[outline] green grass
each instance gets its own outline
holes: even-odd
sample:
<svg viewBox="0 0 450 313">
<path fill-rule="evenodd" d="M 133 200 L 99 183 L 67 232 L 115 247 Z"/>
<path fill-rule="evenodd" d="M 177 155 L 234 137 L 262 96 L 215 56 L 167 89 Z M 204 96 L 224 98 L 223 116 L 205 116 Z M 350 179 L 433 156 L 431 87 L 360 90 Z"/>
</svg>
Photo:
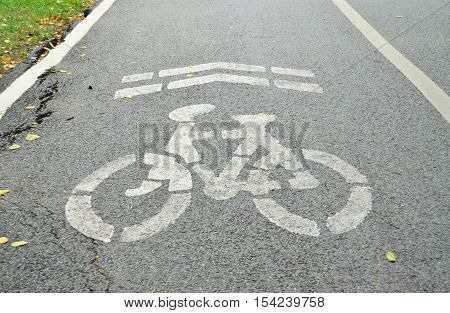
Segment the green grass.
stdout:
<svg viewBox="0 0 450 313">
<path fill-rule="evenodd" d="M 21 61 L 38 45 L 47 39 L 60 38 L 64 33 L 68 23 L 75 20 L 79 20 L 83 18 L 83 10 L 92 4 L 95 0 L 0 0 L 0 77 Z"/>
</svg>

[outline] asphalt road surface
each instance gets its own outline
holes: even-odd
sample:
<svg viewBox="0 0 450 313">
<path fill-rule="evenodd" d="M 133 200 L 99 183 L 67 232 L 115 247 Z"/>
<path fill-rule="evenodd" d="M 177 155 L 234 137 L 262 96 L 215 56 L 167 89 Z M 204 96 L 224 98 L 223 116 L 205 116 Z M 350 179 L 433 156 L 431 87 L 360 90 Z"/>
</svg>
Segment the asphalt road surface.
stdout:
<svg viewBox="0 0 450 313">
<path fill-rule="evenodd" d="M 448 122 L 412 83 L 369 42 L 331 0 L 249 0 L 180 1 L 118 0 L 54 70 L 39 79 L 1 118 L 0 188 L 12 190 L 0 200 L 0 236 L 27 241 L 28 245 L 16 248 L 4 244 L 0 248 L 0 292 L 420 292 L 449 292 L 450 129 Z M 449 28 L 450 7 L 444 0 L 352 1 L 348 3 L 386 39 L 445 92 L 450 93 Z M 272 152 L 269 164 L 257 166 L 259 158 Z M 386 251 L 394 251 L 398 262 L 388 262 Z M 166 155 L 165 163 L 153 160 L 152 155 Z M 29 132 L 41 137 L 36 141 L 25 140 Z M 23 109 L 30 104 L 36 106 L 34 112 Z M 172 137 L 179 123 L 180 137 Z M 16 150 L 8 150 L 13 143 L 22 146 Z M 36 128 L 24 129 L 33 122 L 39 123 Z M 208 129 L 211 136 L 201 136 Z"/>
</svg>

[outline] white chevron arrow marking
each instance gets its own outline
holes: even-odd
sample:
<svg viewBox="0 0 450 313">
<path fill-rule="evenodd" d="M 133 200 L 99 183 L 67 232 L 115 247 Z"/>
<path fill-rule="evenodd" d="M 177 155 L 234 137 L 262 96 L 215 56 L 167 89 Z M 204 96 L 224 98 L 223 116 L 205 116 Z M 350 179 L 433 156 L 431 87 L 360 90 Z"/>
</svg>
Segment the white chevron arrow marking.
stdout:
<svg viewBox="0 0 450 313">
<path fill-rule="evenodd" d="M 220 73 L 215 73 L 196 77 L 192 77 L 173 81 L 168 83 L 167 90 L 176 89 L 216 82 L 222 82 L 238 84 L 244 84 L 269 87 L 271 85 L 268 79 L 259 77 Z M 200 72 L 218 69 L 265 73 L 267 69 L 262 66 L 223 62 L 215 62 L 179 68 L 161 70 L 158 77 L 167 77 Z M 323 89 L 318 84 L 294 81 L 275 79 L 272 84 L 278 88 L 304 92 L 323 93 Z M 115 99 L 124 98 L 128 98 L 136 96 L 150 94 L 162 91 L 163 84 L 159 84 L 147 85 L 123 89 L 116 92 Z M 312 78 L 316 76 L 313 72 L 305 69 L 297 69 L 277 67 L 270 67 L 270 71 L 274 74 L 281 75 Z M 129 83 L 153 79 L 154 72 L 143 73 L 123 76 L 122 83 Z"/>
<path fill-rule="evenodd" d="M 264 78 L 260 78 L 247 76 L 243 76 L 224 74 L 214 74 L 198 77 L 192 78 L 175 81 L 169 83 L 167 89 L 174 89 L 188 87 L 196 85 L 208 84 L 209 83 L 218 82 L 239 83 L 252 85 L 265 86 L 271 86 L 268 80 Z"/>
<path fill-rule="evenodd" d="M 240 64 L 223 62 L 218 62 L 214 63 L 210 63 L 191 66 L 180 68 L 161 70 L 159 73 L 159 77 L 163 77 L 179 75 L 198 72 L 211 70 L 216 69 L 222 69 L 243 71 L 252 72 L 266 72 L 265 67 L 260 66 Z"/>
</svg>

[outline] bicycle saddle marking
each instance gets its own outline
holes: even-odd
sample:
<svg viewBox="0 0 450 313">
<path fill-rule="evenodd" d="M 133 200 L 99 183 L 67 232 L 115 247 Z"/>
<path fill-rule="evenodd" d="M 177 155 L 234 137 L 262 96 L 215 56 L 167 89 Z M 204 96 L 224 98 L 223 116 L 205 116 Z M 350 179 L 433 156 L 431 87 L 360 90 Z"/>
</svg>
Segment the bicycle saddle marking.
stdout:
<svg viewBox="0 0 450 313">
<path fill-rule="evenodd" d="M 169 113 L 169 118 L 174 121 L 179 122 L 194 122 L 194 118 L 197 116 L 208 113 L 215 109 L 215 105 L 205 104 L 200 104 L 196 105 L 193 105 L 187 106 L 174 110 L 173 111 Z"/>
</svg>

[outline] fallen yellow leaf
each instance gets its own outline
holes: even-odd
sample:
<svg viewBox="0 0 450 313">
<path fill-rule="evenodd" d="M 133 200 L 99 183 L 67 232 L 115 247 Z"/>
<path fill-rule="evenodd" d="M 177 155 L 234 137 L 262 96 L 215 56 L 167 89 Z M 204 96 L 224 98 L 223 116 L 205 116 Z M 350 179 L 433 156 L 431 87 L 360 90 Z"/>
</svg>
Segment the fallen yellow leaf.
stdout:
<svg viewBox="0 0 450 313">
<path fill-rule="evenodd" d="M 34 110 L 35 108 L 36 107 L 31 105 L 24 108 L 27 110 Z"/>
<path fill-rule="evenodd" d="M 8 189 L 0 189 L 0 196 L 4 196 L 12 191 Z"/>
<path fill-rule="evenodd" d="M 28 141 L 32 141 L 36 140 L 40 138 L 39 136 L 35 134 L 30 133 L 24 138 Z"/>
<path fill-rule="evenodd" d="M 18 247 L 23 246 L 28 244 L 28 242 L 24 241 L 17 241 L 10 244 L 12 245 L 10 246 L 14 247 Z"/>
<path fill-rule="evenodd" d="M 11 59 L 9 57 L 5 56 L 1 56 L 1 58 L 2 62 L 7 63 L 11 63 Z"/>
<path fill-rule="evenodd" d="M 0 237 L 0 244 L 4 244 L 7 243 L 9 239 L 6 237 Z"/>
<path fill-rule="evenodd" d="M 9 150 L 16 150 L 20 148 L 21 146 L 18 144 L 12 144 L 9 148 Z"/>
<path fill-rule="evenodd" d="M 386 256 L 387 260 L 390 262 L 396 262 L 396 257 L 395 253 L 391 251 L 387 251 Z"/>
</svg>

